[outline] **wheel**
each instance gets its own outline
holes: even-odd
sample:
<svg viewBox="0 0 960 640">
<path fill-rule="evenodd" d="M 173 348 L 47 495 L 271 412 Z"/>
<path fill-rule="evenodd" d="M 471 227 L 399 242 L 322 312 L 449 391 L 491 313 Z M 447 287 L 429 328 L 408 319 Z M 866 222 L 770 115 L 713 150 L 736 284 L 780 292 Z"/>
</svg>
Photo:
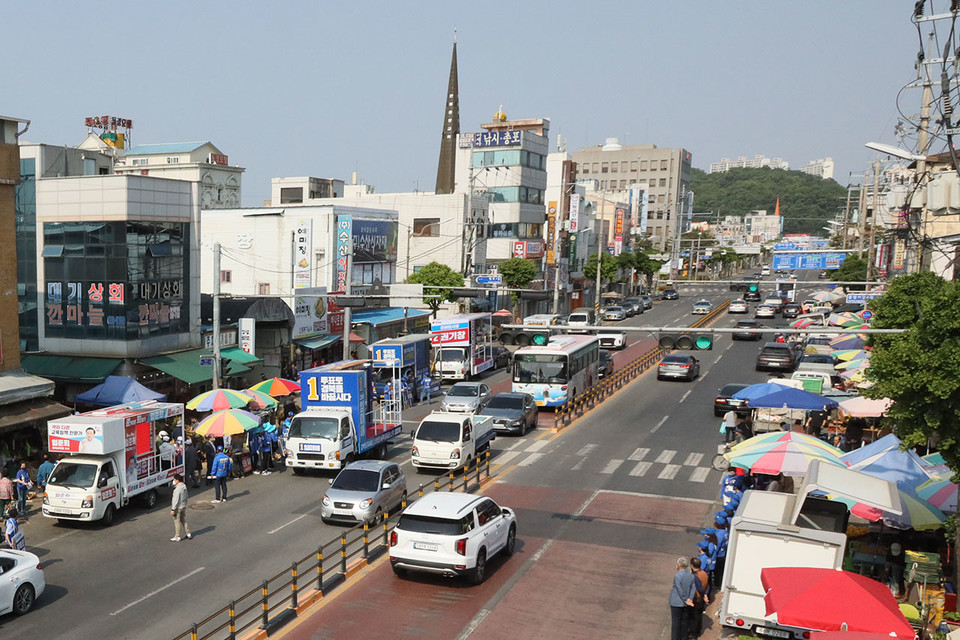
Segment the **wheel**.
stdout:
<svg viewBox="0 0 960 640">
<path fill-rule="evenodd" d="M 378 526 L 382 523 L 383 519 L 383 514 L 382 509 L 378 507 L 374 516 L 371 522 L 371 525 Z"/>
<path fill-rule="evenodd" d="M 723 454 L 716 454 L 713 458 L 711 462 L 711 466 L 715 469 L 719 471 L 725 471 L 729 465 Z"/>
<path fill-rule="evenodd" d="M 657 378 L 658 381 L 661 381 L 665 379 L 663 378 L 662 377 L 658 375 Z"/>
<path fill-rule="evenodd" d="M 385 460 L 387 456 L 388 448 L 387 443 L 383 443 L 377 447 L 377 458 L 381 460 Z"/>
<path fill-rule="evenodd" d="M 406 575 L 406 570 L 397 566 L 393 565 L 392 568 L 394 575 L 399 578 L 404 578 Z"/>
<path fill-rule="evenodd" d="M 304 475 L 304 469 L 297 467 L 293 467 L 292 470 L 294 475 L 298 475 L 299 476 Z"/>
<path fill-rule="evenodd" d="M 515 550 L 516 542 L 516 529 L 515 525 L 511 525 L 508 534 L 506 543 L 503 550 L 504 555 L 508 557 L 512 556 Z"/>
<path fill-rule="evenodd" d="M 115 519 L 116 508 L 113 504 L 107 505 L 107 507 L 102 517 L 101 521 L 104 526 L 109 527 L 114 523 Z"/>
<path fill-rule="evenodd" d="M 153 508 L 157 505 L 158 499 L 158 494 L 156 490 L 150 490 L 144 497 L 144 506 L 149 509 Z"/>
<path fill-rule="evenodd" d="M 472 584 L 477 585 L 481 584 L 485 578 L 485 568 L 486 556 L 485 549 L 480 549 L 477 556 L 475 567 L 469 575 L 469 579 Z"/>
<path fill-rule="evenodd" d="M 35 601 L 35 592 L 33 586 L 29 584 L 22 584 L 15 593 L 13 604 L 13 612 L 17 615 L 23 615 L 31 610 Z"/>
</svg>

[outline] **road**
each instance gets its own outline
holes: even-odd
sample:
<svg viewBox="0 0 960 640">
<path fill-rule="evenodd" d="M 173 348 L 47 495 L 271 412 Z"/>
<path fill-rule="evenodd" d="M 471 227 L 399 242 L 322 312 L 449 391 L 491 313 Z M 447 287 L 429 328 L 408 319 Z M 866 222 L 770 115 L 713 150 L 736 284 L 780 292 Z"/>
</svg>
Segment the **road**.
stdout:
<svg viewBox="0 0 960 640">
<path fill-rule="evenodd" d="M 362 630 L 366 637 L 453 638 L 473 630 L 498 637 L 516 637 L 518 626 L 553 637 L 594 636 L 597 619 L 609 620 L 611 638 L 638 626 L 658 630 L 664 622 L 666 589 L 660 577 L 679 553 L 689 555 L 715 496 L 718 473 L 708 467 L 716 446 L 718 421 L 711 412 L 714 391 L 727 381 L 755 382 L 767 377 L 752 370 L 757 343 L 733 343 L 723 336 L 711 352 L 702 352 L 702 375 L 695 383 L 657 382 L 650 371 L 560 435 L 542 428 L 522 438 L 500 437 L 493 443 L 495 481 L 487 493 L 518 510 L 521 526 L 517 555 L 494 570 L 488 583 L 476 589 L 436 578 L 397 582 L 387 566 L 381 566 L 326 605 L 319 616 L 297 622 L 296 637 L 344 637 Z M 92 524 L 60 525 L 39 515 L 38 502 L 25 529 L 28 545 L 44 562 L 47 589 L 34 611 L 21 618 L 0 618 L 0 629 L 24 637 L 61 637 L 69 621 L 70 637 L 171 638 L 306 554 L 342 531 L 319 521 L 319 501 L 327 484 L 326 476 L 279 473 L 231 481 L 229 502 L 211 505 L 212 491 L 206 487 L 192 493 L 188 518 L 195 539 L 172 544 L 173 526 L 165 502 L 151 512 L 134 506 L 122 511 L 111 529 Z M 701 295 L 683 290 L 681 300 L 657 303 L 651 311 L 625 321 L 625 325 L 666 325 L 689 321 L 690 304 Z M 416 476 L 409 463 L 409 428 L 390 450 L 390 458 L 402 462 L 411 494 L 427 476 Z M 615 356 L 618 366 L 653 346 L 654 338 L 631 333 L 632 346 Z M 484 378 L 497 392 L 510 386 L 504 371 Z M 702 295 L 717 302 L 731 296 L 724 285 L 714 285 Z M 412 427 L 428 408 L 415 407 L 404 413 L 405 427 Z M 432 611 L 450 606 L 458 613 L 438 620 Z M 548 621 L 522 612 L 555 612 Z M 545 413 L 540 425 L 552 424 L 552 414 Z M 602 599 L 590 596 L 593 588 L 606 594 Z"/>
</svg>

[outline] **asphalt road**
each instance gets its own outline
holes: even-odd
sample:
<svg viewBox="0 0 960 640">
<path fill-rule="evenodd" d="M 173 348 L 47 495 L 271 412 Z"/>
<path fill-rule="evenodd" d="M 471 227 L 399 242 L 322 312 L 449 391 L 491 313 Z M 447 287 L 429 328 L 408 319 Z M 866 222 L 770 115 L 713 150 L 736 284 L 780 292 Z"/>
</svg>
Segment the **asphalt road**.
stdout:
<svg viewBox="0 0 960 640">
<path fill-rule="evenodd" d="M 722 336 L 711 352 L 702 352 L 702 375 L 695 383 L 657 382 L 650 371 L 568 430 L 556 435 L 541 429 L 522 438 L 500 437 L 493 444 L 494 471 L 499 477 L 488 493 L 519 509 L 522 549 L 491 581 L 511 579 L 508 567 L 521 562 L 526 568 L 513 583 L 514 589 L 535 563 L 527 563 L 542 547 L 561 548 L 563 543 L 588 541 L 601 564 L 608 553 L 656 554 L 647 560 L 663 564 L 662 554 L 690 553 L 696 538 L 675 534 L 699 526 L 716 494 L 719 474 L 708 467 L 716 448 L 718 419 L 712 416 L 712 401 L 717 388 L 730 381 L 755 382 L 767 377 L 752 370 L 758 343 L 734 343 Z M 304 555 L 342 531 L 319 521 L 319 501 L 327 484 L 327 476 L 280 473 L 231 481 L 229 502 L 211 505 L 212 489 L 193 490 L 188 518 L 195 539 L 172 544 L 173 528 L 164 493 L 157 509 L 126 508 L 111 529 L 92 524 L 61 525 L 40 516 L 37 501 L 25 529 L 28 546 L 43 562 L 48 587 L 34 611 L 22 618 L 0 618 L 0 630 L 21 637 L 56 637 L 171 638 Z M 622 493 L 625 499 L 661 501 L 666 508 L 649 512 L 683 512 L 676 505 L 693 508 L 687 520 L 662 526 L 611 522 L 595 527 L 580 517 L 585 510 L 613 508 L 608 502 Z M 680 301 L 658 302 L 651 311 L 625 321 L 624 325 L 666 325 L 688 320 L 691 302 L 703 296 L 718 302 L 731 296 L 725 285 L 682 287 Z M 417 476 L 410 466 L 408 428 L 388 454 L 403 464 L 411 494 L 427 476 Z M 651 337 L 629 334 L 633 347 L 616 355 L 618 366 L 650 344 Z M 357 583 L 371 586 L 393 577 L 388 568 Z M 368 637 L 397 637 L 395 619 L 387 629 L 370 629 Z M 509 384 L 503 371 L 485 377 L 496 391 Z M 405 412 L 405 425 L 412 426 L 427 409 L 417 406 Z M 466 624 L 476 629 L 475 612 L 486 611 L 490 600 L 478 601 Z M 419 635 L 440 638 L 457 637 L 466 627 Z M 648 585 L 642 592 L 655 594 L 656 612 L 663 615 L 663 589 L 650 593 Z M 424 589 L 448 588 L 446 581 L 427 579 Z M 325 618 L 323 637 L 341 637 Z M 338 602 L 353 601 L 353 587 Z M 495 597 L 508 600 L 509 590 Z"/>
</svg>

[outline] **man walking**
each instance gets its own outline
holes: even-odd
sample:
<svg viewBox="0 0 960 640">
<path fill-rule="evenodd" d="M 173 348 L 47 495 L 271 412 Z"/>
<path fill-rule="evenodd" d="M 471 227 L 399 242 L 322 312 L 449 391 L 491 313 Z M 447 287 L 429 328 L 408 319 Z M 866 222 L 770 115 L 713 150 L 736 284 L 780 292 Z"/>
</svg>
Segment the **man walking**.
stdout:
<svg viewBox="0 0 960 640">
<path fill-rule="evenodd" d="M 217 447 L 217 454 L 213 461 L 213 478 L 215 482 L 215 499 L 211 502 L 216 503 L 225 502 L 227 499 L 227 481 L 232 472 L 232 461 L 229 455 L 223 451 L 223 447 Z"/>
<path fill-rule="evenodd" d="M 185 442 L 184 457 L 184 471 L 186 478 L 189 478 L 191 486 L 198 489 L 200 485 L 197 474 L 200 468 L 197 449 L 190 438 L 187 438 Z"/>
<path fill-rule="evenodd" d="M 723 416 L 723 420 L 725 437 L 724 442 L 729 443 L 733 442 L 736 438 L 737 413 L 733 409 L 729 409 Z"/>
<path fill-rule="evenodd" d="M 669 604 L 671 611 L 671 640 L 687 640 L 687 629 L 688 607 L 692 608 L 694 604 L 693 599 L 696 593 L 695 578 L 690 572 L 688 562 L 684 556 L 677 559 L 676 572 L 674 576 L 672 588 L 669 598 Z"/>
<path fill-rule="evenodd" d="M 34 485 L 30 479 L 26 462 L 22 462 L 16 476 L 15 481 L 17 493 L 18 505 L 18 510 L 21 515 L 26 515 L 27 511 L 26 500 L 27 502 L 27 490 Z"/>
<path fill-rule="evenodd" d="M 204 452 L 207 466 L 206 475 L 206 485 L 209 486 L 213 480 L 213 462 L 217 453 L 217 448 L 213 436 L 208 436 L 204 444 Z"/>
<path fill-rule="evenodd" d="M 187 488 L 184 482 L 183 476 L 179 474 L 174 474 L 174 485 L 171 508 L 171 514 L 174 519 L 175 529 L 175 536 L 170 540 L 177 543 L 184 538 L 191 539 L 192 535 L 186 522 L 186 513 L 188 498 Z"/>
<path fill-rule="evenodd" d="M 43 493 L 45 490 L 49 477 L 55 466 L 54 462 L 51 461 L 49 454 L 44 453 L 43 456 L 43 461 L 37 471 L 36 482 L 38 494 L 42 497 Z"/>
<path fill-rule="evenodd" d="M 701 567 L 701 561 L 699 557 L 695 557 L 690 559 L 691 573 L 694 576 L 696 593 L 694 599 L 694 605 L 689 622 L 688 632 L 690 638 L 699 638 L 702 632 L 703 618 L 703 613 L 706 607 L 710 602 L 710 591 L 709 578 L 707 574 Z"/>
</svg>

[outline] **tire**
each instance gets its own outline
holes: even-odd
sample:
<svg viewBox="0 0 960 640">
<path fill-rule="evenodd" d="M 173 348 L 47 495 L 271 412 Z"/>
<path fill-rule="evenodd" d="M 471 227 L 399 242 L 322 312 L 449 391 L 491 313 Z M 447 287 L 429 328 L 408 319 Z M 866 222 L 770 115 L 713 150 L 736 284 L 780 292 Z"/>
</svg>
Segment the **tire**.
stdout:
<svg viewBox="0 0 960 640">
<path fill-rule="evenodd" d="M 28 583 L 22 585 L 16 590 L 13 601 L 13 612 L 17 615 L 24 615 L 32 609 L 35 601 L 35 591 L 32 585 Z"/>
<path fill-rule="evenodd" d="M 375 526 L 379 526 L 383 521 L 383 514 L 382 509 L 378 507 L 372 520 L 370 524 Z"/>
<path fill-rule="evenodd" d="M 112 526 L 115 521 L 116 508 L 113 504 L 107 505 L 107 507 L 101 519 L 103 526 L 108 527 Z"/>
<path fill-rule="evenodd" d="M 299 476 L 305 475 L 304 474 L 304 469 L 297 467 L 292 467 L 293 474 Z"/>
<path fill-rule="evenodd" d="M 154 508 L 157 504 L 158 500 L 158 494 L 156 490 L 151 490 L 144 495 L 143 503 L 145 508 L 150 509 Z"/>
<path fill-rule="evenodd" d="M 377 459 L 381 460 L 385 460 L 387 456 L 388 448 L 387 443 L 383 443 L 377 447 Z"/>
<path fill-rule="evenodd" d="M 397 578 L 406 578 L 406 570 L 397 566 L 393 565 L 392 568 L 393 572 Z"/>
<path fill-rule="evenodd" d="M 486 574 L 485 568 L 486 562 L 486 554 L 485 549 L 481 548 L 478 553 L 476 560 L 475 568 L 469 573 L 469 582 L 474 585 L 479 585 L 485 580 Z"/>
<path fill-rule="evenodd" d="M 508 534 L 506 543 L 502 551 L 505 557 L 509 557 L 512 556 L 515 550 L 516 540 L 516 526 L 511 524 Z"/>
<path fill-rule="evenodd" d="M 724 454 L 716 454 L 713 458 L 711 462 L 711 466 L 716 470 L 720 471 L 724 471 L 728 468 L 729 464 L 723 455 Z"/>
</svg>

